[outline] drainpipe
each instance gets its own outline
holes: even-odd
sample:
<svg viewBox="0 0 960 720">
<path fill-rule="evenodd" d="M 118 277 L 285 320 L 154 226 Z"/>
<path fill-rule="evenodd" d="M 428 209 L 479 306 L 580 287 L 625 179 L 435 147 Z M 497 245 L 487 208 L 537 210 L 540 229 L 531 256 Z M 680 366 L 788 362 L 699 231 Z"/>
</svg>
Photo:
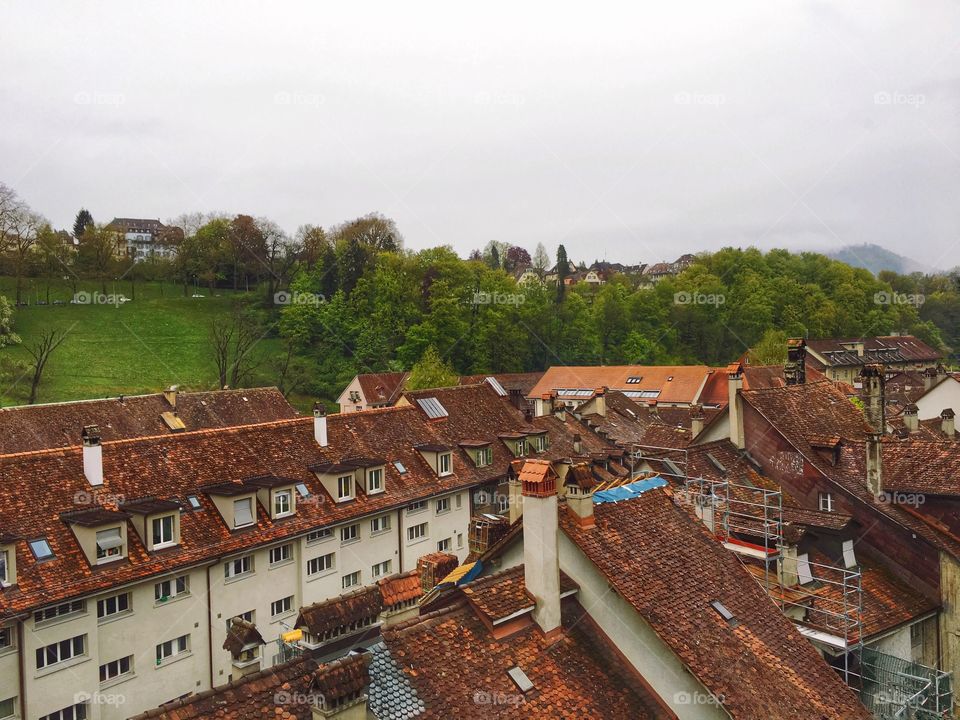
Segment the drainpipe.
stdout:
<svg viewBox="0 0 960 720">
<path fill-rule="evenodd" d="M 398 569 L 400 573 L 404 572 L 403 565 L 403 530 L 402 523 L 403 509 L 401 508 L 397 510 L 397 521 L 398 543 Z"/>
<path fill-rule="evenodd" d="M 206 597 L 208 621 L 208 661 L 210 685 L 210 689 L 215 688 L 214 679 L 213 650 L 212 628 L 213 626 L 212 609 L 211 588 L 210 570 L 214 565 L 208 565 L 206 569 Z"/>
<path fill-rule="evenodd" d="M 26 694 L 25 671 L 24 640 L 25 636 L 24 629 L 24 620 L 20 618 L 17 622 L 18 664 L 19 662 L 19 683 L 20 703 L 21 717 L 27 718 L 27 699 Z"/>
</svg>

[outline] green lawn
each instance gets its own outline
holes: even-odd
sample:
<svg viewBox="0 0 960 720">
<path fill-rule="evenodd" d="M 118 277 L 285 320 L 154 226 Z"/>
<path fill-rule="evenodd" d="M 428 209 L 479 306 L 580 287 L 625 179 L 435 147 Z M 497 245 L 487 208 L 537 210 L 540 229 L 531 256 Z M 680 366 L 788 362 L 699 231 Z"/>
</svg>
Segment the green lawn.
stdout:
<svg viewBox="0 0 960 720">
<path fill-rule="evenodd" d="M 14 327 L 25 343 L 34 340 L 43 329 L 53 327 L 67 330 L 67 338 L 51 357 L 41 385 L 39 403 L 154 392 L 173 383 L 189 390 L 211 389 L 216 386 L 216 371 L 208 338 L 211 322 L 215 317 L 230 314 L 234 293 L 218 290 L 213 297 L 207 289 L 198 289 L 203 298 L 184 297 L 183 288 L 168 284 L 138 283 L 134 294 L 129 283 L 108 284 L 107 292 L 136 298 L 120 305 L 68 304 L 74 292 L 68 283 L 62 281 L 51 287 L 50 301 L 59 300 L 66 304 L 36 305 L 36 300 L 46 300 L 46 283 L 28 279 L 23 297 L 31 305 L 16 308 Z M 5 405 L 24 403 L 29 389 L 29 378 L 22 378 L 19 383 L 1 389 L 0 400 Z M 14 301 L 14 280 L 0 277 L 0 293 Z M 30 357 L 22 346 L 11 346 L 0 351 L 18 359 L 26 360 Z M 267 354 L 277 349 L 277 339 L 263 339 L 257 350 Z M 265 367 L 251 384 L 275 384 Z M 82 283 L 78 289 L 89 293 L 101 291 L 97 283 Z"/>
</svg>

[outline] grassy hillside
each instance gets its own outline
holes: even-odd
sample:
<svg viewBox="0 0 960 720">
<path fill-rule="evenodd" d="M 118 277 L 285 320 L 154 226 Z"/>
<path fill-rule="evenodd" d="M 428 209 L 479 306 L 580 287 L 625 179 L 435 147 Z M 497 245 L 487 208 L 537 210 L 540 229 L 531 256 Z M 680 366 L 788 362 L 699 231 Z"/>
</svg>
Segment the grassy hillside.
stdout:
<svg viewBox="0 0 960 720">
<path fill-rule="evenodd" d="M 28 343 L 45 328 L 54 327 L 69 331 L 66 340 L 53 354 L 41 385 L 39 403 L 151 392 L 171 384 L 194 390 L 216 387 L 216 372 L 208 339 L 210 324 L 215 317 L 229 315 L 234 298 L 231 292 L 219 291 L 212 298 L 207 290 L 199 289 L 204 298 L 184 297 L 182 288 L 169 285 L 137 284 L 133 301 L 118 305 L 82 305 L 68 304 L 74 292 L 66 281 L 50 288 L 51 305 L 37 305 L 35 301 L 46 299 L 46 285 L 31 282 L 25 297 L 33 304 L 15 309 L 15 331 Z M 21 378 L 19 382 L 0 391 L 0 400 L 4 405 L 24 403 L 29 389 L 29 378 Z M 21 345 L 0 350 L 8 356 L 26 360 L 30 357 Z M 13 279 L 0 277 L 0 293 L 13 300 Z M 277 339 L 263 339 L 257 349 L 267 354 L 276 349 Z M 107 288 L 108 292 L 133 297 L 129 283 Z M 92 283 L 81 283 L 79 291 L 97 292 L 100 288 Z M 265 370 L 258 379 L 261 384 L 274 384 Z M 65 304 L 51 304 L 56 300 Z"/>
</svg>

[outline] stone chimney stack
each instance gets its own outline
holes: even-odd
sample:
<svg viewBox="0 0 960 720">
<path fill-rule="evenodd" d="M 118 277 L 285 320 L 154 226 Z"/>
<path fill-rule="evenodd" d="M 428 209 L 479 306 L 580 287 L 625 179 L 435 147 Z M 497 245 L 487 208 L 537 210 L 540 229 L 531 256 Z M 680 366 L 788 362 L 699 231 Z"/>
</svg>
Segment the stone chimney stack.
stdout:
<svg viewBox="0 0 960 720">
<path fill-rule="evenodd" d="M 785 380 L 788 385 L 805 384 L 805 370 L 806 344 L 804 338 L 792 338 L 788 340 L 787 349 L 788 353 L 787 357 L 787 361 L 784 367 Z"/>
<path fill-rule="evenodd" d="M 581 455 L 583 450 L 582 439 L 581 435 L 579 433 L 574 435 L 572 439 L 573 445 L 573 450 L 575 455 Z"/>
<path fill-rule="evenodd" d="M 882 470 L 882 433 L 869 433 L 866 445 L 866 480 L 867 488 L 874 497 L 883 496 Z"/>
<path fill-rule="evenodd" d="M 171 385 L 163 391 L 164 398 L 174 411 L 176 409 L 179 390 L 177 385 Z"/>
<path fill-rule="evenodd" d="M 605 418 L 607 413 L 606 404 L 606 399 L 605 395 L 608 388 L 602 387 L 595 390 L 595 409 L 596 413 Z"/>
<path fill-rule="evenodd" d="M 564 483 L 567 507 L 574 519 L 582 528 L 587 529 L 595 527 L 593 494 L 596 483 L 588 463 L 577 463 L 567 471 Z"/>
<path fill-rule="evenodd" d="M 561 623 L 558 534 L 558 500 L 556 484 L 557 475 L 548 461 L 527 460 L 519 473 L 524 506 L 523 513 L 523 533 L 524 573 L 526 590 L 534 597 L 536 604 L 532 616 L 549 642 L 558 639 L 561 633 Z"/>
<path fill-rule="evenodd" d="M 955 435 L 955 413 L 952 408 L 946 408 L 940 413 L 941 423 L 941 430 L 945 435 L 951 439 L 953 439 Z"/>
<path fill-rule="evenodd" d="M 698 404 L 693 406 L 693 411 L 691 417 L 691 438 L 693 439 L 697 437 L 703 430 L 705 418 L 701 405 Z"/>
<path fill-rule="evenodd" d="M 916 433 L 919 429 L 918 407 L 914 404 L 908 404 L 903 411 L 903 419 L 904 425 L 910 433 Z"/>
<path fill-rule="evenodd" d="M 87 425 L 82 428 L 83 464 L 84 474 L 91 486 L 100 486 L 104 483 L 102 457 L 101 434 L 98 425 Z"/>
<path fill-rule="evenodd" d="M 314 430 L 316 442 L 322 447 L 328 447 L 327 424 L 327 418 L 325 409 L 321 402 L 315 402 L 313 407 L 314 419 Z"/>
<path fill-rule="evenodd" d="M 542 417 L 551 414 L 553 407 L 552 397 L 550 393 L 543 393 L 540 398 L 535 398 L 533 402 L 534 406 L 534 415 L 537 417 Z"/>
<path fill-rule="evenodd" d="M 739 392 L 743 387 L 742 367 L 738 364 L 733 364 L 727 367 L 728 377 L 728 403 L 729 433 L 730 441 L 739 449 L 745 449 L 745 437 L 743 419 L 743 407 Z"/>
<path fill-rule="evenodd" d="M 925 390 L 929 390 L 938 382 L 938 375 L 936 367 L 928 367 L 923 372 L 923 381 Z"/>
<path fill-rule="evenodd" d="M 866 418 L 872 432 L 881 434 L 885 433 L 885 375 L 884 366 L 877 364 L 868 364 L 862 368 L 860 375 L 862 382 L 862 397 L 865 407 Z"/>
</svg>

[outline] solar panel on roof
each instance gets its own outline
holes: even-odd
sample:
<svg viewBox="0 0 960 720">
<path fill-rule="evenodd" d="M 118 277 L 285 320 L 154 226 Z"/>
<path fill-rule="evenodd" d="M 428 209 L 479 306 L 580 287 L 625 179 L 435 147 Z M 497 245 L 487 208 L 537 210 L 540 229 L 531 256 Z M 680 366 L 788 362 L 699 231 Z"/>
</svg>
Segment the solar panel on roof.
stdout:
<svg viewBox="0 0 960 720">
<path fill-rule="evenodd" d="M 417 403 L 430 419 L 434 419 L 442 417 L 447 417 L 449 414 L 436 397 L 429 397 L 427 398 L 418 398 Z"/>
</svg>

